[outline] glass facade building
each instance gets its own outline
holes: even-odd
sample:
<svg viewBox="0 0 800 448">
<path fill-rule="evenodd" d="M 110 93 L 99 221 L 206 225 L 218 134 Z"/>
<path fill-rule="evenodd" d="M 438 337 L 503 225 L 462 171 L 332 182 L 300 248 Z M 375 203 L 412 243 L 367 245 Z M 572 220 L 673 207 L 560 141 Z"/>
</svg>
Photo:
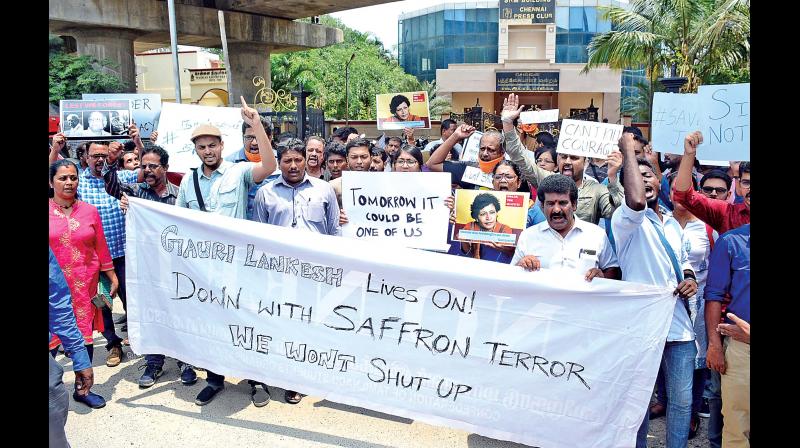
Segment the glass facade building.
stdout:
<svg viewBox="0 0 800 448">
<path fill-rule="evenodd" d="M 450 63 L 496 63 L 498 54 L 498 13 L 497 2 L 486 2 L 484 6 L 480 3 L 476 4 L 448 3 L 431 8 L 429 12 L 412 17 L 402 18 L 398 21 L 398 56 L 399 62 L 406 72 L 412 74 L 422 81 L 432 81 L 436 79 L 436 69 L 445 69 Z"/>
<path fill-rule="evenodd" d="M 601 18 L 596 6 L 557 6 L 555 15 L 556 21 L 556 63 L 584 63 L 588 62 L 587 46 L 596 34 L 611 31 L 611 22 Z"/>
</svg>

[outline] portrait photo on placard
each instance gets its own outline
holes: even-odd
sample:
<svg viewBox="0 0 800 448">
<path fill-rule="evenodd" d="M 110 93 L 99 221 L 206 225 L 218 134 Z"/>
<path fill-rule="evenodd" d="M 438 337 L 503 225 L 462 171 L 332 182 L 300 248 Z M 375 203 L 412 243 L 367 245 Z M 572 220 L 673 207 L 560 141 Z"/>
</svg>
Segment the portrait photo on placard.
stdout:
<svg viewBox="0 0 800 448">
<path fill-rule="evenodd" d="M 406 128 L 417 128 L 430 129 L 430 115 L 428 99 L 428 94 L 424 91 L 419 91 L 415 92 L 406 92 L 382 94 L 376 95 L 377 121 L 378 130 L 387 130 L 391 129 L 396 130 Z"/>
<path fill-rule="evenodd" d="M 475 242 L 494 243 L 505 246 L 515 246 L 519 236 L 525 227 L 529 202 L 529 193 L 480 190 L 471 190 L 457 189 L 455 195 L 456 222 L 453 227 L 451 238 L 458 241 L 467 242 Z"/>
</svg>

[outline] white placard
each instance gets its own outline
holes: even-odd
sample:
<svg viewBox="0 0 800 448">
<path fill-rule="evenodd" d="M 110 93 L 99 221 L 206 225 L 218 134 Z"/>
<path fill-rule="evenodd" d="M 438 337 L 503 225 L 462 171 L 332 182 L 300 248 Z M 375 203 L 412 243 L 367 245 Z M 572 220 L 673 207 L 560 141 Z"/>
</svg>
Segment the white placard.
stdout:
<svg viewBox="0 0 800 448">
<path fill-rule="evenodd" d="M 544 448 L 633 446 L 642 418 L 646 413 L 674 308 L 675 297 L 665 288 L 597 278 L 587 283 L 582 274 L 560 271 L 527 272 L 513 266 L 359 240 L 316 234 L 131 198 L 126 220 L 127 248 L 128 323 L 131 348 L 135 353 L 160 353 L 223 375 L 252 380 L 337 402 Z"/>
<path fill-rule="evenodd" d="M 655 92 L 653 102 L 651 141 L 652 149 L 661 153 L 683 154 L 683 143 L 687 134 L 700 129 L 700 124 L 703 113 L 700 107 L 700 98 L 695 94 L 684 94 L 660 92 Z"/>
<path fill-rule="evenodd" d="M 97 99 L 126 99 L 130 100 L 132 118 L 139 130 L 140 138 L 150 138 L 152 131 L 157 130 L 161 109 L 161 98 L 160 94 L 121 94 L 93 93 L 89 94 L 83 93 L 82 98 L 86 100 Z"/>
<path fill-rule="evenodd" d="M 162 110 L 157 131 L 159 136 L 156 144 L 164 148 L 170 154 L 169 163 L 170 171 L 184 173 L 193 168 L 200 166 L 201 161 L 195 152 L 194 145 L 190 138 L 195 127 L 201 124 L 208 123 L 218 127 L 223 135 L 224 149 L 222 153 L 223 158 L 240 150 L 243 146 L 241 109 L 232 107 L 216 107 L 170 103 L 166 102 L 162 104 Z"/>
<path fill-rule="evenodd" d="M 525 111 L 520 113 L 519 121 L 523 124 L 541 123 L 545 123 L 556 122 L 559 120 L 559 109 L 549 109 L 551 110 L 531 111 Z"/>
<path fill-rule="evenodd" d="M 447 250 L 447 234 L 450 210 L 444 203 L 444 199 L 450 195 L 451 177 L 449 173 L 360 172 L 350 171 L 342 171 L 342 203 L 349 222 L 341 227 L 343 236 L 374 241 L 387 241 L 407 247 L 440 250 Z"/>
<path fill-rule="evenodd" d="M 557 152 L 567 154 L 598 158 L 605 159 L 613 151 L 618 151 L 618 142 L 622 134 L 623 126 L 619 124 L 603 123 L 588 121 L 564 119 L 561 126 L 557 146 Z"/>
<path fill-rule="evenodd" d="M 459 157 L 459 161 L 470 162 L 477 162 L 479 158 L 480 144 L 480 140 L 484 132 L 474 131 L 467 140 L 463 147 L 462 152 Z"/>
<path fill-rule="evenodd" d="M 461 181 L 472 184 L 490 188 L 493 188 L 493 175 L 490 173 L 485 173 L 481 171 L 478 167 L 471 166 L 467 166 L 462 177 Z"/>
<path fill-rule="evenodd" d="M 697 157 L 710 160 L 727 160 L 750 161 L 750 83 L 742 84 L 714 85 L 700 86 L 697 94 L 704 110 L 704 119 L 701 130 L 705 141 L 697 149 Z"/>
</svg>

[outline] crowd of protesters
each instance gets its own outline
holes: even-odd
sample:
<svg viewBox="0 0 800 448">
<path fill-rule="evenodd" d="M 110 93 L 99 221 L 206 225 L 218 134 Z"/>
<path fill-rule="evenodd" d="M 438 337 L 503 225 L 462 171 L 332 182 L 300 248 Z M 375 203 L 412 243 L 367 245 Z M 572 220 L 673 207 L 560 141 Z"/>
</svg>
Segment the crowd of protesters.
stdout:
<svg viewBox="0 0 800 448">
<path fill-rule="evenodd" d="M 707 436 L 711 447 L 749 446 L 749 338 L 750 304 L 749 280 L 750 162 L 731 162 L 728 167 L 701 166 L 695 156 L 704 136 L 698 131 L 686 135 L 681 148 L 653 148 L 638 128 L 625 127 L 617 151 L 602 160 L 557 153 L 557 137 L 544 131 L 530 138 L 520 129 L 518 96 L 511 94 L 503 101 L 502 129 L 483 132 L 477 162 L 459 160 L 466 141 L 476 129 L 449 119 L 441 121 L 440 139 L 425 144 L 415 140 L 412 128 L 371 142 L 352 127 L 339 127 L 328 140 L 314 135 L 303 141 L 286 136 L 274 136 L 269 122 L 245 104 L 242 108 L 242 150 L 222 159 L 225 142 L 219 129 L 210 125 L 197 126 L 190 137 L 202 165 L 184 174 L 179 181 L 169 174 L 169 153 L 158 145 L 156 132 L 145 146 L 134 124 L 129 142 L 92 140 L 75 146 L 75 158 L 63 158 L 69 146 L 65 134 L 55 134 L 50 149 L 50 188 L 51 307 L 58 298 L 59 312 L 64 313 L 64 295 L 71 295 L 74 329 L 67 331 L 64 322 L 56 322 L 51 308 L 50 351 L 54 358 L 60 344 L 76 369 L 74 400 L 93 408 L 103 408 L 106 399 L 90 391 L 94 330 L 102 332 L 108 350 L 107 367 L 118 366 L 125 355 L 122 348 L 125 319 L 113 321 L 110 306 L 116 296 L 126 308 L 125 269 L 125 213 L 129 195 L 201 211 L 337 236 L 348 222 L 341 200 L 342 172 L 445 172 L 451 175 L 452 189 L 486 189 L 461 180 L 470 165 L 492 175 L 492 191 L 531 191 L 527 225 L 515 246 L 449 240 L 448 254 L 514 265 L 530 271 L 558 268 L 577 270 L 589 281 L 600 277 L 669 287 L 674 293 L 675 305 L 650 408 L 643 413 L 636 446 L 645 448 L 649 419 L 666 417 L 666 447 L 683 447 L 697 434 L 701 416 L 709 419 Z M 147 354 L 139 387 L 152 387 L 163 373 L 165 355 Z M 205 405 L 224 389 L 225 377 L 207 370 L 206 384 L 196 397 L 196 405 Z M 251 400 L 255 406 L 265 406 L 271 400 L 267 385 L 251 380 Z M 180 382 L 189 387 L 197 382 L 196 368 L 178 360 Z M 500 206 L 487 198 L 472 214 L 478 223 L 481 213 L 496 214 Z M 51 362 L 51 397 L 60 383 L 58 364 Z M 51 400 L 51 439 L 54 411 L 66 419 L 66 408 Z M 300 403 L 303 394 L 286 390 L 285 402 Z M 54 271 L 64 271 L 57 288 L 53 286 Z M 299 194 L 303 207 L 289 207 Z M 452 210 L 453 199 L 444 201 Z"/>
</svg>

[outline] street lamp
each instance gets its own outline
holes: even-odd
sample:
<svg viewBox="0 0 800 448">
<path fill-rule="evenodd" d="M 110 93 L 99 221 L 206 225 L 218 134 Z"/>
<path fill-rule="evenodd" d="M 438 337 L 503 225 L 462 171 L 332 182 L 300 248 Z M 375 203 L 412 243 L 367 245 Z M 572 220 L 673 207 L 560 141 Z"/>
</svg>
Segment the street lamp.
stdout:
<svg viewBox="0 0 800 448">
<path fill-rule="evenodd" d="M 345 69 L 346 73 L 346 126 L 349 126 L 349 66 L 355 57 L 356 53 L 353 53 L 350 58 L 346 65 Z"/>
</svg>

